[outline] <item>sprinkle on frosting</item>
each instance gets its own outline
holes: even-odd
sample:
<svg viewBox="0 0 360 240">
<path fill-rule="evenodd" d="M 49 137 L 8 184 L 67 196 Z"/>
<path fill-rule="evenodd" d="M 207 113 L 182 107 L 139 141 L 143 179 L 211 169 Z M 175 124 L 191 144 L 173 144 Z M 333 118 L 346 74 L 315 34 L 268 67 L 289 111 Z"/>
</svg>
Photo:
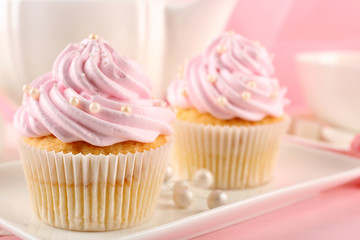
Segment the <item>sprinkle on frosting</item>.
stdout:
<svg viewBox="0 0 360 240">
<path fill-rule="evenodd" d="M 227 32 L 220 35 L 212 41 L 210 43 L 202 54 L 190 60 L 184 68 L 184 80 L 175 79 L 170 85 L 167 92 L 167 99 L 170 105 L 185 108 L 196 108 L 198 111 L 212 114 L 215 118 L 224 119 L 240 118 L 250 121 L 258 121 L 268 116 L 279 117 L 284 114 L 284 107 L 289 101 L 285 98 L 286 88 L 279 88 L 277 79 L 273 77 L 274 71 L 271 55 L 267 52 L 265 48 L 258 43 L 247 39 L 233 32 Z"/>
<path fill-rule="evenodd" d="M 150 99 L 151 87 L 149 78 L 137 63 L 121 55 L 105 41 L 95 34 L 91 34 L 89 38 L 85 39 L 79 44 L 70 44 L 60 53 L 53 66 L 52 72 L 43 75 L 33 81 L 30 86 L 24 87 L 23 105 L 17 111 L 14 118 L 14 127 L 22 135 L 28 137 L 37 137 L 54 135 L 63 142 L 84 141 L 96 146 L 108 146 L 119 142 L 134 141 L 146 143 L 153 142 L 160 135 L 172 135 L 171 121 L 176 117 L 172 109 L 155 106 L 155 100 Z"/>
</svg>

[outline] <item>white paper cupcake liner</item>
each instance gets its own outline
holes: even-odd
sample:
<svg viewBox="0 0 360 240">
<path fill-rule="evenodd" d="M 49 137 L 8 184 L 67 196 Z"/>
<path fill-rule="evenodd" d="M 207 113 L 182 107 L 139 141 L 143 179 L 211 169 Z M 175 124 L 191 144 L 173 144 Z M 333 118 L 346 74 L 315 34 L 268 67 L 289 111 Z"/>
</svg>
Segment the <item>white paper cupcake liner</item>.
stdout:
<svg viewBox="0 0 360 240">
<path fill-rule="evenodd" d="M 190 179 L 197 170 L 204 168 L 210 170 L 213 174 L 215 178 L 214 187 L 218 189 L 239 189 L 252 187 L 264 184 L 271 180 L 275 162 L 282 138 L 286 131 L 289 123 L 289 118 L 285 117 L 283 121 L 269 124 L 265 124 L 246 127 L 196 124 L 180 120 L 176 120 L 174 124 L 175 134 L 175 145 L 173 153 L 173 164 L 177 174 L 181 178 Z"/>
<path fill-rule="evenodd" d="M 155 208 L 162 184 L 172 145 L 171 139 L 166 144 L 150 151 L 113 155 L 88 155 L 64 153 L 37 149 L 23 142 L 19 142 L 19 148 L 22 160 L 32 206 L 35 213 L 42 222 L 60 228 L 83 231 L 104 231 L 128 228 L 141 224 L 151 217 Z"/>
</svg>

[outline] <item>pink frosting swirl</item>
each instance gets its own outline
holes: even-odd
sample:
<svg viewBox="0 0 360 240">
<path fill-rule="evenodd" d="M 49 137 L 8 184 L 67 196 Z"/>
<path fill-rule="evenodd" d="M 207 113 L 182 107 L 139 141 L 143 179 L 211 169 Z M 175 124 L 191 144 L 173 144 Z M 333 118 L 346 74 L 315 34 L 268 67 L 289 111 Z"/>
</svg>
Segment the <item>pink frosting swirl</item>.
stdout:
<svg viewBox="0 0 360 240">
<path fill-rule="evenodd" d="M 14 119 L 14 127 L 21 135 L 29 137 L 40 137 L 52 134 L 64 142 L 84 141 L 97 146 L 106 146 L 125 141 L 152 142 L 161 134 L 166 135 L 172 134 L 171 122 L 175 118 L 175 114 L 166 105 L 164 101 L 150 99 L 150 81 L 138 64 L 120 55 L 103 40 L 84 39 L 79 46 L 71 44 L 60 54 L 54 64 L 52 72 L 41 76 L 31 83 L 31 88 L 38 90 L 38 96 L 27 89 L 24 94 L 23 103 L 16 113 Z M 99 108 L 91 111 L 91 104 L 96 104 Z"/>
<path fill-rule="evenodd" d="M 271 77 L 274 71 L 271 57 L 265 49 L 260 45 L 234 33 L 223 33 L 210 43 L 203 54 L 190 60 L 185 69 L 184 79 L 177 79 L 170 84 L 167 94 L 167 99 L 171 105 L 187 108 L 194 107 L 201 112 L 209 113 L 220 119 L 231 119 L 236 117 L 252 121 L 257 121 L 262 119 L 266 116 L 281 117 L 284 113 L 284 106 L 289 102 L 285 97 L 286 92 L 286 88 L 280 88 L 276 78 Z"/>
</svg>

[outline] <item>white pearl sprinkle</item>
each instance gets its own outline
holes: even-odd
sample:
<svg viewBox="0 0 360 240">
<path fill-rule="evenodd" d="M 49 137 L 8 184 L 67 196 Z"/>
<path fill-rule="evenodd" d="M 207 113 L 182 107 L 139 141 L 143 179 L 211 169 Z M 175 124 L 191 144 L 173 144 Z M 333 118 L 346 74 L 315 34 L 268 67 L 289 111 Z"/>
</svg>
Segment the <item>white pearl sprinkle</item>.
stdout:
<svg viewBox="0 0 360 240">
<path fill-rule="evenodd" d="M 207 204 L 210 209 L 211 209 L 222 206 L 228 203 L 228 197 L 226 193 L 219 190 L 213 190 L 209 195 L 207 199 Z"/>
<path fill-rule="evenodd" d="M 97 52 L 100 52 L 100 49 L 99 48 L 95 48 L 96 53 Z"/>
<path fill-rule="evenodd" d="M 102 53 L 101 56 L 102 57 L 104 58 L 108 55 L 106 53 Z"/>
<path fill-rule="evenodd" d="M 89 55 L 90 57 L 94 57 L 94 53 L 92 52 L 90 52 Z"/>
<path fill-rule="evenodd" d="M 216 78 L 214 75 L 211 74 L 207 76 L 207 81 L 210 83 L 215 83 L 217 79 Z"/>
<path fill-rule="evenodd" d="M 96 113 L 100 112 L 101 108 L 100 104 L 96 102 L 92 102 L 89 106 L 89 108 L 90 112 L 95 113 Z"/>
<path fill-rule="evenodd" d="M 212 173 L 209 170 L 205 169 L 201 169 L 197 171 L 196 171 L 192 178 L 192 181 L 195 187 L 206 188 L 208 188 L 212 186 L 214 182 L 214 178 Z"/>
<path fill-rule="evenodd" d="M 164 178 L 164 182 L 166 183 L 172 178 L 173 174 L 173 170 L 171 166 L 167 166 L 165 172 Z"/>
<path fill-rule="evenodd" d="M 89 35 L 89 39 L 96 40 L 100 39 L 99 38 L 99 37 L 96 33 L 92 33 Z"/>
<path fill-rule="evenodd" d="M 245 100 L 247 101 L 248 100 L 251 98 L 251 93 L 247 91 L 243 91 L 241 94 L 241 97 Z"/>
<path fill-rule="evenodd" d="M 108 62 L 109 61 L 105 60 L 104 59 L 103 64 L 108 64 Z"/>
<path fill-rule="evenodd" d="M 126 105 L 122 106 L 120 110 L 121 110 L 121 112 L 127 113 L 131 113 L 132 110 L 130 106 Z"/>
<path fill-rule="evenodd" d="M 226 105 L 228 101 L 227 100 L 224 96 L 221 96 L 217 98 L 217 104 L 221 106 L 222 106 Z"/>
<path fill-rule="evenodd" d="M 168 105 L 167 104 L 165 101 L 161 100 L 156 100 L 154 104 L 155 106 L 164 108 Z"/>
<path fill-rule="evenodd" d="M 82 78 L 86 78 L 84 77 L 86 76 L 85 73 L 81 73 L 80 75 Z"/>
<path fill-rule="evenodd" d="M 256 88 L 257 87 L 257 83 L 254 81 L 250 81 L 246 84 L 251 88 Z"/>
<path fill-rule="evenodd" d="M 180 91 L 182 96 L 184 97 L 188 97 L 188 94 L 185 88 L 182 88 L 181 91 Z"/>
<path fill-rule="evenodd" d="M 58 87 L 58 83 L 54 83 L 53 86 L 54 87 Z"/>
<path fill-rule="evenodd" d="M 24 85 L 22 89 L 24 93 L 28 94 L 31 88 L 30 85 L 26 84 L 27 85 Z"/>
<path fill-rule="evenodd" d="M 173 200 L 176 205 L 180 208 L 186 208 L 190 206 L 192 204 L 193 200 L 193 192 L 189 189 L 184 189 L 181 191 L 174 191 L 173 194 Z"/>
<path fill-rule="evenodd" d="M 221 44 L 221 46 L 220 44 L 217 48 L 217 52 L 220 56 L 222 54 L 227 50 L 225 46 Z"/>
<path fill-rule="evenodd" d="M 29 96 L 34 99 L 37 100 L 38 100 L 38 99 L 40 95 L 40 93 L 38 89 L 36 88 L 31 88 L 29 91 Z"/>
<path fill-rule="evenodd" d="M 274 92 L 271 94 L 271 98 L 274 100 L 276 100 L 278 97 L 278 92 Z"/>
<path fill-rule="evenodd" d="M 69 99 L 69 103 L 74 106 L 76 107 L 79 106 L 80 102 L 78 98 L 74 97 L 72 97 Z"/>
<path fill-rule="evenodd" d="M 76 52 L 76 55 L 79 56 L 80 54 L 80 52 Z"/>
</svg>

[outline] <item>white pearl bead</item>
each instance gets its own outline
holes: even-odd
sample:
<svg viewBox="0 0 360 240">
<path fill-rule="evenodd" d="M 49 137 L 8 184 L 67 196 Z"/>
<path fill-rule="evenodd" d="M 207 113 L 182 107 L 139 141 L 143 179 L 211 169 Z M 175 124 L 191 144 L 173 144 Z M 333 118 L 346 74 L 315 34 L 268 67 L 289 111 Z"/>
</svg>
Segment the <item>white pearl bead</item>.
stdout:
<svg viewBox="0 0 360 240">
<path fill-rule="evenodd" d="M 223 45 L 219 45 L 217 48 L 217 52 L 220 56 L 222 54 L 227 50 L 225 46 Z"/>
<path fill-rule="evenodd" d="M 207 76 L 207 81 L 210 83 L 215 83 L 217 79 L 216 78 L 214 75 L 211 74 Z"/>
<path fill-rule="evenodd" d="M 80 76 L 83 78 L 85 78 L 85 73 L 81 73 Z"/>
<path fill-rule="evenodd" d="M 89 106 L 89 108 L 90 112 L 95 113 L 96 113 L 100 112 L 101 108 L 100 104 L 96 102 L 92 102 Z"/>
<path fill-rule="evenodd" d="M 27 85 L 24 85 L 22 89 L 24 93 L 29 93 L 30 89 L 31 89 L 30 85 L 26 84 Z"/>
<path fill-rule="evenodd" d="M 176 181 L 172 188 L 172 191 L 175 192 L 180 192 L 184 190 L 185 188 L 186 190 L 190 189 L 189 185 L 186 181 L 182 180 L 178 180 L 180 181 Z"/>
<path fill-rule="evenodd" d="M 72 97 L 69 99 L 69 103 L 74 106 L 76 107 L 79 106 L 80 102 L 78 98 L 74 97 Z"/>
<path fill-rule="evenodd" d="M 241 94 L 241 97 L 245 100 L 249 100 L 251 97 L 251 93 L 247 91 L 243 91 Z"/>
<path fill-rule="evenodd" d="M 224 205 L 228 203 L 228 197 L 226 193 L 219 190 L 213 190 L 209 195 L 207 199 L 207 204 L 210 209 L 211 209 Z"/>
<path fill-rule="evenodd" d="M 93 52 L 90 52 L 89 55 L 90 57 L 94 57 L 95 56 Z"/>
<path fill-rule="evenodd" d="M 122 106 L 120 110 L 125 113 L 131 113 L 132 110 L 130 106 L 125 105 L 123 106 Z"/>
<path fill-rule="evenodd" d="M 257 83 L 254 81 L 250 81 L 246 84 L 251 88 L 256 88 L 257 87 Z"/>
<path fill-rule="evenodd" d="M 276 100 L 278 97 L 278 92 L 274 92 L 271 94 L 271 98 L 274 100 Z"/>
<path fill-rule="evenodd" d="M 185 188 L 180 191 L 173 191 L 173 200 L 176 205 L 180 208 L 186 208 L 188 207 L 192 204 L 193 200 L 193 192 L 189 189 L 185 189 Z"/>
<path fill-rule="evenodd" d="M 173 170 L 171 166 L 167 166 L 165 171 L 164 180 L 165 183 L 169 181 L 172 177 L 173 173 Z"/>
<path fill-rule="evenodd" d="M 213 175 L 209 170 L 205 169 L 199 169 L 193 176 L 192 181 L 195 187 L 206 188 L 208 188 L 212 186 L 214 182 L 214 178 Z"/>
<path fill-rule="evenodd" d="M 29 91 L 29 96 L 36 100 L 39 98 L 40 94 L 39 90 L 36 88 L 31 88 Z"/>
<path fill-rule="evenodd" d="M 224 96 L 220 96 L 217 100 L 217 104 L 221 106 L 222 106 L 226 105 L 228 101 L 227 100 Z"/>
<path fill-rule="evenodd" d="M 181 91 L 181 95 L 184 97 L 188 97 L 188 94 L 185 88 L 182 88 Z"/>
</svg>

